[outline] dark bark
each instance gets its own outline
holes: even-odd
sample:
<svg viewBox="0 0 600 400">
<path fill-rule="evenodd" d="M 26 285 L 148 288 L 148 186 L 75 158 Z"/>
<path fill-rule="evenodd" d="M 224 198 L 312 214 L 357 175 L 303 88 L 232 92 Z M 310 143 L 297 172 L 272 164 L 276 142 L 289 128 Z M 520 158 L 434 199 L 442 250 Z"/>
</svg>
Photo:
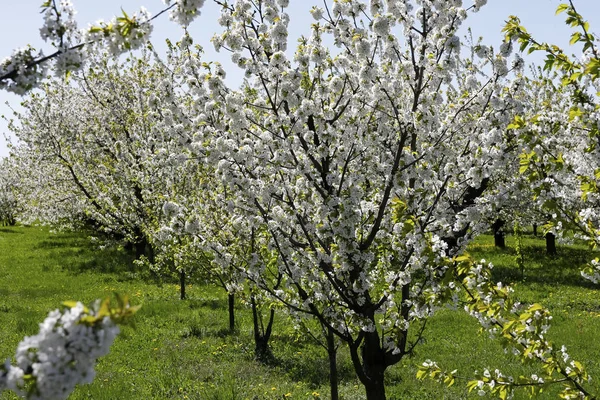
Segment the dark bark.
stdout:
<svg viewBox="0 0 600 400">
<path fill-rule="evenodd" d="M 139 258 L 146 255 L 146 241 L 143 239 L 133 244 L 134 245 L 135 255 L 136 259 L 141 259 Z"/>
<path fill-rule="evenodd" d="M 334 332 L 331 328 L 327 328 L 327 347 L 329 363 L 329 376 L 330 386 L 331 400 L 339 400 L 338 376 L 337 369 L 337 348 L 335 342 Z"/>
<path fill-rule="evenodd" d="M 376 383 L 378 384 L 371 385 L 367 385 L 365 386 L 366 392 L 366 399 L 369 400 L 386 400 L 385 387 L 383 382 L 383 378 L 381 380 Z"/>
<path fill-rule="evenodd" d="M 456 214 L 475 204 L 476 200 L 486 191 L 489 186 L 490 178 L 483 178 L 480 186 L 476 188 L 471 186 L 467 187 L 460 201 L 451 203 L 451 207 Z M 466 224 L 462 229 L 456 231 L 452 231 L 449 236 L 442 237 L 442 239 L 447 245 L 446 253 L 449 257 L 455 255 L 458 248 L 458 244 L 459 240 L 464 238 L 469 232 L 470 228 L 470 224 Z"/>
<path fill-rule="evenodd" d="M 154 262 L 154 250 L 152 245 L 148 239 L 140 230 L 142 229 L 136 228 L 134 232 L 137 239 L 134 244 L 133 242 L 131 245 L 133 248 L 136 259 L 140 259 L 144 255 L 151 263 Z"/>
<path fill-rule="evenodd" d="M 533 225 L 533 234 L 536 238 L 537 237 L 538 231 L 538 226 L 535 222 Z"/>
<path fill-rule="evenodd" d="M 184 270 L 183 269 L 179 271 L 180 289 L 180 298 L 181 300 L 185 300 L 186 298 L 186 275 Z"/>
<path fill-rule="evenodd" d="M 228 296 L 228 300 L 229 320 L 229 328 L 230 332 L 234 332 L 235 330 L 235 307 L 234 309 L 235 303 L 235 295 L 229 292 Z"/>
<path fill-rule="evenodd" d="M 553 255 L 551 256 L 557 255 L 556 241 L 556 237 L 553 233 L 549 232 L 545 234 L 546 244 L 546 251 L 547 255 Z"/>
<path fill-rule="evenodd" d="M 271 308 L 269 316 L 269 320 L 265 329 L 256 302 L 255 297 L 251 295 L 251 303 L 253 319 L 253 325 L 255 345 L 255 356 L 258 361 L 265 363 L 271 363 L 274 359 L 269 343 L 270 337 L 272 332 L 272 328 L 274 320 L 275 310 Z"/>
<path fill-rule="evenodd" d="M 136 258 L 134 259 L 139 259 L 143 256 L 147 258 L 149 262 L 154 263 L 154 249 L 152 245 L 148 239 L 138 231 L 135 235 L 138 238 L 134 241 L 126 241 L 123 246 L 126 251 L 131 254 Z M 117 234 L 109 236 L 113 238 L 119 240 L 123 240 L 125 236 Z"/>
<path fill-rule="evenodd" d="M 494 236 L 494 241 L 495 247 L 504 248 L 506 247 L 505 241 L 505 237 L 504 233 L 502 229 L 505 223 L 502 219 L 498 219 L 492 224 L 492 228 Z"/>
<path fill-rule="evenodd" d="M 373 332 L 361 332 L 362 340 L 362 344 L 359 356 L 359 342 L 351 343 L 349 347 L 351 359 L 356 373 L 359 379 L 365 388 L 367 400 L 386 400 L 384 380 L 385 368 L 396 363 L 401 359 L 401 355 L 393 355 L 385 351 L 381 346 L 378 331 Z"/>
<path fill-rule="evenodd" d="M 386 359 L 386 351 L 381 348 L 379 335 L 376 330 L 375 332 L 366 332 L 361 353 L 363 373 L 364 373 L 363 383 L 365 387 L 367 400 L 386 400 L 384 380 L 384 374 L 387 366 Z"/>
<path fill-rule="evenodd" d="M 145 254 L 149 261 L 149 262 L 153 264 L 155 260 L 154 256 L 155 256 L 154 248 L 152 244 L 151 243 L 147 241 L 146 243 Z"/>
</svg>

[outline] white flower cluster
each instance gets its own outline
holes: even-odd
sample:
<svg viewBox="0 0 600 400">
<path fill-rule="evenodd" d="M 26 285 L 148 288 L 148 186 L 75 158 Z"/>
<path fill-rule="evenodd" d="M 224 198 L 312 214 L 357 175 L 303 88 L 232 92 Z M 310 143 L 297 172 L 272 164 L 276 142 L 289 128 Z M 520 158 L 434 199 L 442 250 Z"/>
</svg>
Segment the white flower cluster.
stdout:
<svg viewBox="0 0 600 400">
<path fill-rule="evenodd" d="M 72 36 L 77 34 L 77 23 L 75 19 L 75 15 L 76 13 L 70 0 L 61 0 L 58 7 L 52 6 L 48 7 L 43 11 L 44 21 L 42 28 L 40 28 L 40 35 L 43 40 L 51 42 L 58 47 L 63 47 L 65 39 L 69 40 Z"/>
<path fill-rule="evenodd" d="M 5 158 L 0 161 L 0 224 L 7 223 L 10 225 L 15 222 L 20 210 L 20 206 L 21 198 L 17 191 L 21 182 L 11 167 L 9 158 Z"/>
<path fill-rule="evenodd" d="M 36 50 L 30 46 L 15 50 L 12 55 L 6 58 L 0 62 L 0 76 L 9 76 L 9 79 L 0 80 L 0 88 L 17 94 L 23 94 L 37 86 L 46 73 L 47 65 L 43 64 L 34 64 L 37 58 L 42 56 L 42 52 L 36 52 Z"/>
<path fill-rule="evenodd" d="M 35 87 L 45 76 L 46 64 L 53 61 L 55 74 L 61 76 L 68 72 L 80 69 L 86 59 L 106 49 L 113 55 L 119 55 L 126 51 L 138 49 L 148 41 L 153 28 L 150 13 L 144 8 L 130 16 L 123 12 L 122 16 L 114 18 L 107 22 L 101 20 L 86 29 L 79 30 L 75 18 L 76 12 L 70 0 L 61 0 L 58 4 L 53 1 L 43 6 L 44 23 L 40 29 L 40 35 L 43 40 L 51 43 L 57 51 L 45 59 L 41 54 L 35 54 L 31 47 L 17 50 L 0 64 L 0 88 L 20 94 L 23 94 Z M 177 0 L 177 5 L 172 12 L 172 17 L 185 26 L 199 13 L 198 9 L 203 5 L 204 0 Z"/>
<path fill-rule="evenodd" d="M 488 394 L 497 392 L 501 386 L 505 386 L 504 390 L 508 390 L 507 386 L 514 382 L 514 378 L 511 376 L 506 377 L 497 369 L 494 370 L 493 375 L 488 369 L 484 369 L 483 373 L 480 379 L 476 381 L 474 388 L 477 390 L 477 394 L 482 397 L 487 396 Z M 512 399 L 513 397 L 513 392 L 508 392 L 503 398 Z"/>
<path fill-rule="evenodd" d="M 59 50 L 55 60 L 55 66 L 54 71 L 57 76 L 63 76 L 66 72 L 76 70 L 80 68 L 83 62 L 83 56 L 80 50 L 72 47 L 78 43 L 81 37 L 75 18 L 76 12 L 70 0 L 62 0 L 57 6 L 53 1 L 53 5 L 45 8 L 43 12 L 44 16 L 44 23 L 40 31 L 40 35 L 44 41 L 48 41 Z"/>
<path fill-rule="evenodd" d="M 200 15 L 200 9 L 204 4 L 205 0 L 174 0 L 175 6 L 170 12 L 170 19 L 176 22 L 182 26 L 187 27 L 194 19 Z M 171 5 L 171 0 L 164 0 L 165 5 Z"/>
<path fill-rule="evenodd" d="M 135 50 L 139 48 L 148 41 L 153 29 L 153 26 L 150 21 L 152 15 L 142 6 L 137 14 L 136 12 L 131 16 L 115 17 L 107 22 L 100 20 L 94 25 L 89 27 L 82 33 L 83 41 L 86 45 L 88 49 L 88 53 L 98 52 L 99 49 L 107 49 L 112 55 L 118 55 L 131 50 Z"/>
<path fill-rule="evenodd" d="M 596 284 L 600 283 L 600 263 L 598 259 L 594 259 L 588 264 L 588 268 L 584 269 L 581 273 L 582 277 Z"/>
<path fill-rule="evenodd" d="M 73 307 L 62 311 L 52 311 L 40 326 L 39 334 L 25 338 L 18 346 L 16 353 L 16 366 L 10 365 L 9 360 L 0 370 L 0 390 L 9 389 L 30 399 L 44 399 L 53 400 L 66 399 L 78 383 L 90 383 L 95 375 L 94 367 L 97 359 L 108 353 L 110 347 L 119 332 L 119 328 L 108 316 L 90 323 L 85 318 L 94 318 L 98 310 L 89 311 L 80 302 Z"/>
</svg>

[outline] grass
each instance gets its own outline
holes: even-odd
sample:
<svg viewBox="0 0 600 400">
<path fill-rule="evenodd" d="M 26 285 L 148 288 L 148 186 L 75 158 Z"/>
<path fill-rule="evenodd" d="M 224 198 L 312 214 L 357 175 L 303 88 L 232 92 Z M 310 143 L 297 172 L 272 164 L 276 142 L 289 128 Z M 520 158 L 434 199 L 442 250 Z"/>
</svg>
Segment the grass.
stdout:
<svg viewBox="0 0 600 400">
<path fill-rule="evenodd" d="M 173 283 L 158 284 L 152 277 L 135 271 L 128 256 L 118 249 L 96 249 L 81 234 L 49 232 L 46 228 L 11 227 L 0 230 L 0 356 L 10 357 L 23 336 L 34 334 L 49 310 L 58 307 L 62 301 L 74 299 L 86 302 L 109 295 L 113 292 L 128 293 L 134 303 L 144 304 L 136 319 L 136 328 L 125 328 L 114 344 L 110 354 L 99 361 L 95 383 L 79 387 L 71 399 L 242 399 L 259 400 L 328 398 L 328 389 L 326 352 L 295 330 L 284 314 L 277 314 L 272 341 L 276 362 L 269 367 L 254 361 L 249 310 L 238 304 L 238 331 L 231 335 L 227 330 L 226 296 L 222 290 L 200 283 L 194 283 L 188 287 L 188 301 L 178 301 L 178 286 Z M 516 296 L 524 302 L 539 302 L 550 309 L 554 316 L 551 338 L 555 343 L 565 344 L 573 356 L 584 363 L 592 376 L 600 379 L 600 324 L 600 299 L 597 290 L 579 277 L 580 266 L 592 256 L 584 246 L 559 246 L 559 257 L 545 256 L 543 240 L 528 236 L 524 238 L 526 268 L 524 278 L 515 266 L 514 242 L 509 236 L 506 249 L 496 249 L 490 236 L 482 236 L 475 241 L 470 250 L 474 258 L 483 258 L 495 264 L 495 279 L 515 283 Z M 422 382 L 415 379 L 417 366 L 427 359 L 435 359 L 443 368 L 456 369 L 466 378 L 485 367 L 498 368 L 514 375 L 531 373 L 536 370 L 520 364 L 511 356 L 504 354 L 496 342 L 477 333 L 478 324 L 462 311 L 443 310 L 430 320 L 424 343 L 418 347 L 416 355 L 387 370 L 388 399 L 460 399 L 474 396 L 467 393 L 465 379 L 449 389 L 428 381 Z M 364 398 L 363 390 L 355 377 L 348 354 L 342 348 L 339 358 L 342 397 L 347 400 Z M 15 395 L 5 392 L 0 399 L 12 399 Z M 593 380 L 594 390 L 600 394 L 600 385 Z"/>
</svg>

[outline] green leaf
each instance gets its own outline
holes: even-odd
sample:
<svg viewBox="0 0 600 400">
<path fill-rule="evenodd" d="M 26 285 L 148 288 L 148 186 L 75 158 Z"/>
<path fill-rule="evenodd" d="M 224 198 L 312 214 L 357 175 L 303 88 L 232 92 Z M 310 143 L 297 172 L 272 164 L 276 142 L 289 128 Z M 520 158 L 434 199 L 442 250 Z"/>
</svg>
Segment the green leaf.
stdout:
<svg viewBox="0 0 600 400">
<path fill-rule="evenodd" d="M 471 392 L 478 386 L 478 380 L 471 380 L 473 381 L 469 381 L 467 385 L 468 391 Z"/>
<path fill-rule="evenodd" d="M 444 378 L 444 384 L 445 384 L 449 387 L 451 387 L 455 382 L 455 380 L 453 376 L 448 376 Z"/>
<path fill-rule="evenodd" d="M 572 45 L 578 42 L 581 38 L 581 33 L 579 32 L 575 32 L 571 35 L 571 39 L 569 43 L 571 45 Z"/>
<path fill-rule="evenodd" d="M 525 173 L 529 168 L 529 160 L 525 159 L 521 159 L 520 161 L 520 165 L 519 172 L 521 174 Z"/>
<path fill-rule="evenodd" d="M 511 130 L 516 129 L 520 129 L 524 127 L 525 126 L 525 122 L 523 118 L 521 116 L 517 115 L 514 119 L 512 123 L 510 123 L 507 127 L 507 129 Z"/>
<path fill-rule="evenodd" d="M 569 5 L 564 3 L 561 4 L 557 7 L 555 15 L 558 15 L 565 11 L 569 8 Z"/>
<path fill-rule="evenodd" d="M 579 108 L 575 107 L 569 111 L 569 121 L 573 121 L 576 117 L 579 117 L 583 115 L 583 113 Z"/>
<path fill-rule="evenodd" d="M 529 307 L 529 311 L 532 312 L 538 311 L 539 310 L 543 310 L 543 306 L 538 303 L 535 303 Z"/>
<path fill-rule="evenodd" d="M 585 67 L 585 72 L 591 75 L 591 76 L 593 80 L 597 79 L 600 75 L 600 60 L 595 58 L 592 58 Z"/>
</svg>

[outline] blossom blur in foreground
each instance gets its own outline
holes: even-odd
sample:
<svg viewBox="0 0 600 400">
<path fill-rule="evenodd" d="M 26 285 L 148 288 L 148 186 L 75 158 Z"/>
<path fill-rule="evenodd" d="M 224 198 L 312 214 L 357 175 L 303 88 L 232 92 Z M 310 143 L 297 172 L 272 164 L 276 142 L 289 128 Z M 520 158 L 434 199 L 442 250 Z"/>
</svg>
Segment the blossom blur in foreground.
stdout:
<svg viewBox="0 0 600 400">
<path fill-rule="evenodd" d="M 47 317 L 40 325 L 40 332 L 33 336 L 25 337 L 17 347 L 16 356 L 16 365 L 12 365 L 8 359 L 0 369 L 0 391 L 8 389 L 28 399 L 66 399 L 78 384 L 92 382 L 95 375 L 94 367 L 97 359 L 108 353 L 111 345 L 119 332 L 119 324 L 127 323 L 140 306 L 130 307 L 127 297 L 117 296 L 117 307 L 112 308 L 109 297 L 102 302 L 97 301 L 90 310 L 79 302 L 67 302 L 63 304 L 67 307 L 62 311 L 57 309 L 49 313 Z"/>
</svg>

